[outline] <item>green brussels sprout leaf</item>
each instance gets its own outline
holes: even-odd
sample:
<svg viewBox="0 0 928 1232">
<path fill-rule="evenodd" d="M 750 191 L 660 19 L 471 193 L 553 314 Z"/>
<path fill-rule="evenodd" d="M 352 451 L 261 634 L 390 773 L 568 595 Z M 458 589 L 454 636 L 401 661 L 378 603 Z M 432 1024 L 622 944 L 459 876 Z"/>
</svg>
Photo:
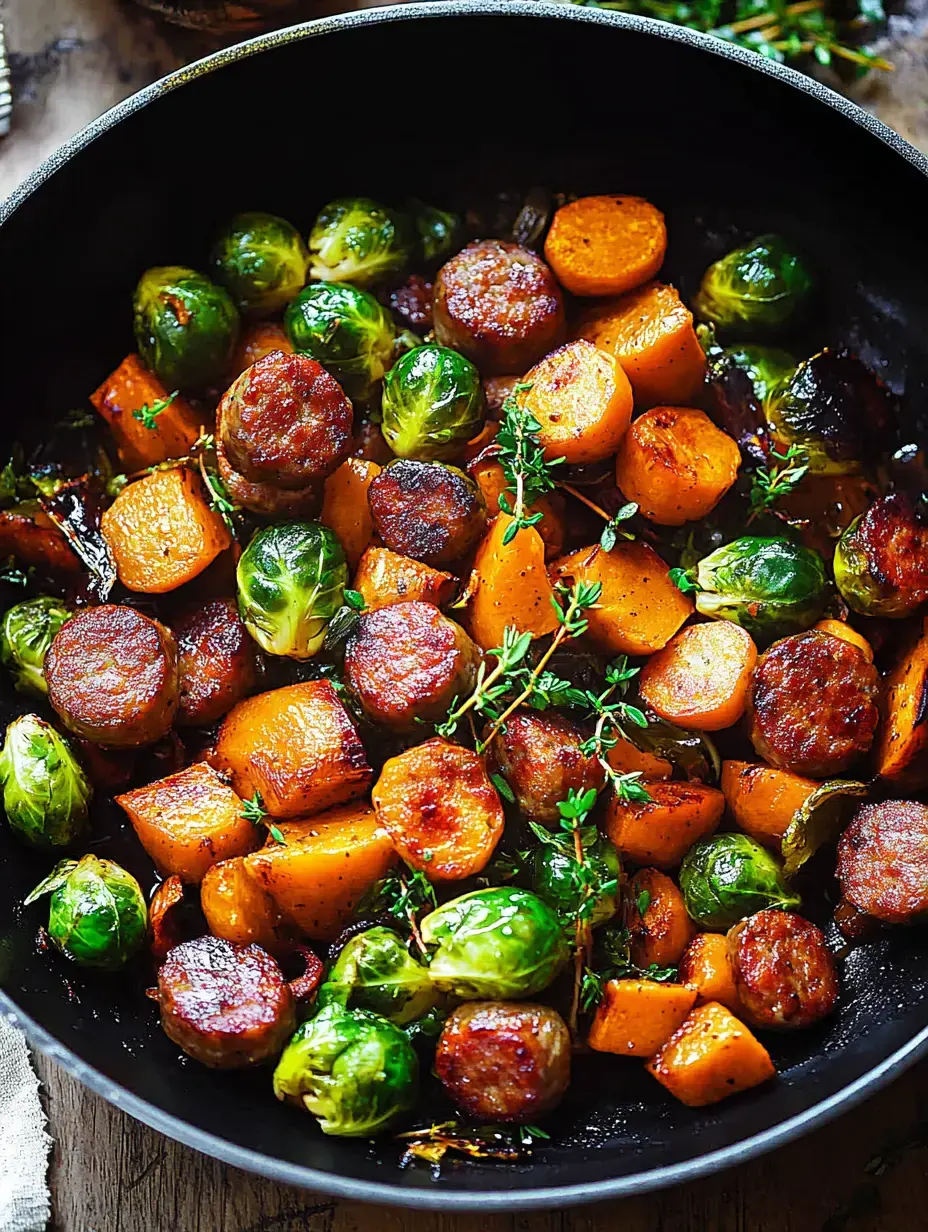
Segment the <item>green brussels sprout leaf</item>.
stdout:
<svg viewBox="0 0 928 1232">
<path fill-rule="evenodd" d="M 9 724 L 0 758 L 0 779 L 3 789 L 3 806 L 11 828 L 32 845 L 45 848 L 57 848 L 69 846 L 83 831 L 87 822 L 92 788 L 66 740 L 45 721 L 35 714 L 25 714 Z"/>
<path fill-rule="evenodd" d="M 834 780 L 820 784 L 807 798 L 795 813 L 781 841 L 784 874 L 791 878 L 807 860 L 821 847 L 836 840 L 846 819 L 847 803 L 849 799 L 862 797 L 867 794 L 868 784 L 858 781 Z"/>
<path fill-rule="evenodd" d="M 29 906 L 44 896 L 52 893 L 64 885 L 73 869 L 77 867 L 77 861 L 72 859 L 66 859 L 59 862 L 48 876 L 43 879 L 27 896 L 23 901 L 23 906 Z"/>
<path fill-rule="evenodd" d="M 289 339 L 296 350 L 308 354 L 327 369 L 353 402 L 368 402 L 394 359 L 395 329 L 389 314 L 374 296 L 351 285 L 331 282 L 316 282 L 303 289 L 286 308 L 283 322 Z"/>
<path fill-rule="evenodd" d="M 305 285 L 309 253 L 297 229 L 281 217 L 261 212 L 247 212 L 235 216 L 217 238 L 212 251 L 210 265 L 216 281 L 227 289 L 241 312 L 251 317 L 267 316 L 282 311 Z"/>
<path fill-rule="evenodd" d="M 312 278 L 334 282 L 347 282 L 366 287 L 402 272 L 408 264 L 416 242 L 416 234 L 408 217 L 393 211 L 368 198 L 339 198 L 329 203 L 320 211 L 309 237 Z"/>
<path fill-rule="evenodd" d="M 576 858 L 573 839 L 565 833 L 550 833 L 536 823 L 530 823 L 531 830 L 540 841 L 532 853 L 530 866 L 532 890 L 557 913 L 563 927 L 574 939 L 578 918 L 595 928 L 613 917 L 618 909 L 618 879 L 621 871 L 618 853 L 613 844 L 599 834 L 593 826 L 585 827 L 582 837 L 583 865 Z"/>
<path fill-rule="evenodd" d="M 419 254 L 427 266 L 433 266 L 447 260 L 452 254 L 457 244 L 462 225 L 460 217 L 455 214 L 424 203 L 413 198 L 409 203 L 409 209 L 417 235 Z"/>
<path fill-rule="evenodd" d="M 697 843 L 686 853 L 680 867 L 679 882 L 688 914 L 702 928 L 726 930 L 743 918 L 765 908 L 778 907 L 789 909 L 800 905 L 801 899 L 790 892 L 784 880 L 782 867 L 773 855 L 748 836 L 740 833 L 723 833 Z"/>
<path fill-rule="evenodd" d="M 778 331 L 791 321 L 806 303 L 813 288 L 813 280 L 801 259 L 780 236 L 765 234 L 743 247 L 732 251 L 708 268 L 692 305 L 697 317 L 723 330 L 736 330 L 749 335 L 765 335 Z"/>
<path fill-rule="evenodd" d="M 446 460 L 455 456 L 467 442 L 475 437 L 483 426 L 486 410 L 483 388 L 479 373 L 471 362 L 455 351 L 438 345 L 428 344 L 416 348 L 402 355 L 384 379 L 382 402 L 382 432 L 396 456 L 426 460 Z"/>
<path fill-rule="evenodd" d="M 45 657 L 56 635 L 73 614 L 73 609 L 61 600 L 47 596 L 39 596 L 14 605 L 5 612 L 0 628 L 0 662 L 12 672 L 17 691 L 46 696 L 47 692 L 44 670 Z"/>
<path fill-rule="evenodd" d="M 317 1002 L 320 1007 L 330 1003 L 338 1004 L 345 1008 L 361 1008 L 381 1015 L 397 1025 L 404 1025 L 419 1018 L 434 1006 L 438 994 L 430 979 L 428 969 L 413 958 L 400 937 L 392 929 L 377 926 L 351 938 L 343 948 L 328 973 L 318 995 Z"/>
</svg>

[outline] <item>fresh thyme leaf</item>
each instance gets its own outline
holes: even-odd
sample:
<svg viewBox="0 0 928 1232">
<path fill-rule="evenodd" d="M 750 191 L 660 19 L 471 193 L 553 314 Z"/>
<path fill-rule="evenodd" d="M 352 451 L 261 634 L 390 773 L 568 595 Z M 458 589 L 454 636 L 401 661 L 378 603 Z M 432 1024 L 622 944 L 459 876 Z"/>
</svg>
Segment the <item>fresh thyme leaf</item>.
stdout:
<svg viewBox="0 0 928 1232">
<path fill-rule="evenodd" d="M 501 774 L 497 773 L 490 774 L 491 781 L 502 798 L 513 805 L 516 801 L 516 798 L 509 784 Z"/>
<path fill-rule="evenodd" d="M 270 825 L 268 828 L 269 835 L 275 842 L 281 845 L 286 845 L 286 841 L 280 829 L 275 825 Z"/>
<path fill-rule="evenodd" d="M 223 481 L 215 470 L 207 466 L 204 455 L 200 452 L 199 459 L 199 470 L 207 491 L 207 497 L 210 508 L 219 514 L 229 531 L 236 537 L 236 528 L 231 515 L 240 511 L 239 507 L 231 501 Z"/>
<path fill-rule="evenodd" d="M 344 591 L 344 601 L 347 606 L 360 613 L 365 611 L 366 607 L 366 603 L 363 595 L 358 591 L 346 588 Z"/>
<path fill-rule="evenodd" d="M 132 418 L 142 423 L 146 429 L 153 430 L 157 428 L 157 417 L 172 404 L 179 394 L 179 390 L 176 390 L 166 398 L 157 400 L 150 406 L 146 403 L 132 412 Z"/>
<path fill-rule="evenodd" d="M 526 512 L 540 497 L 555 489 L 553 472 L 565 459 L 547 460 L 538 437 L 542 424 L 519 402 L 518 395 L 531 389 L 531 384 L 519 383 L 503 404 L 499 431 L 495 440 L 498 451 L 497 460 L 501 463 L 508 485 L 499 498 L 500 508 L 514 519 L 503 535 L 503 545 L 509 544 L 520 530 L 536 525 L 544 515 L 540 512 L 532 514 Z"/>
<path fill-rule="evenodd" d="M 669 570 L 669 580 L 684 594 L 690 594 L 697 593 L 699 588 L 691 572 L 682 568 L 673 568 Z"/>
<path fill-rule="evenodd" d="M 263 798 L 259 792 L 256 790 L 252 798 L 244 801 L 241 816 L 256 825 L 261 825 L 268 814 L 263 804 Z"/>
<path fill-rule="evenodd" d="M 10 555 L 0 569 L 0 581 L 13 586 L 26 587 L 31 579 L 35 572 L 35 567 L 30 565 L 25 570 L 17 565 L 15 557 Z"/>
<path fill-rule="evenodd" d="M 628 502 L 620 508 L 606 524 L 600 538 L 600 545 L 604 551 L 611 551 L 619 538 L 628 541 L 635 540 L 635 534 L 621 525 L 636 515 L 640 506 L 634 502 Z"/>
<path fill-rule="evenodd" d="M 649 891 L 645 889 L 639 893 L 636 900 L 636 904 L 639 915 L 643 917 L 646 913 L 651 903 L 651 895 Z"/>
<path fill-rule="evenodd" d="M 759 466 L 752 477 L 749 499 L 749 510 L 748 525 L 761 514 L 771 508 L 783 497 L 793 492 L 808 472 L 809 464 L 807 455 L 800 446 L 791 443 L 785 455 L 772 450 L 769 456 L 775 461 L 772 467 L 764 465 Z"/>
</svg>

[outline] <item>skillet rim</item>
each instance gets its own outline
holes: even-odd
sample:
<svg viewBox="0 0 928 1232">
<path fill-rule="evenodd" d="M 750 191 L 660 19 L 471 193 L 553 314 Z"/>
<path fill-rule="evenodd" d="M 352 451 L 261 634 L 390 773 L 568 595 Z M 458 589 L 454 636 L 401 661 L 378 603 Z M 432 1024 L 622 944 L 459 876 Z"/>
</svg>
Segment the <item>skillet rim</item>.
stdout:
<svg viewBox="0 0 928 1232">
<path fill-rule="evenodd" d="M 582 1204 L 642 1194 L 699 1178 L 746 1162 L 833 1120 L 888 1084 L 928 1052 L 928 1027 L 924 1028 L 877 1065 L 840 1090 L 782 1122 L 744 1140 L 685 1161 L 602 1181 L 515 1191 L 499 1187 L 481 1190 L 406 1189 L 398 1185 L 355 1179 L 280 1160 L 233 1143 L 195 1127 L 128 1091 L 88 1064 L 27 1014 L 0 988 L 0 1011 L 11 1024 L 23 1030 L 31 1044 L 100 1096 L 158 1132 L 225 1163 L 274 1180 L 342 1198 L 421 1210 L 525 1210 Z M 872 114 L 818 82 L 752 51 L 706 34 L 653 19 L 605 10 L 583 8 L 557 0 L 429 0 L 333 15 L 262 34 L 194 61 L 121 101 L 58 148 L 0 204 L 0 228 L 48 179 L 96 138 L 158 98 L 217 69 L 271 49 L 330 33 L 393 22 L 465 15 L 574 20 L 647 34 L 704 50 L 782 81 L 832 109 L 882 142 L 928 179 L 928 158 Z"/>
</svg>

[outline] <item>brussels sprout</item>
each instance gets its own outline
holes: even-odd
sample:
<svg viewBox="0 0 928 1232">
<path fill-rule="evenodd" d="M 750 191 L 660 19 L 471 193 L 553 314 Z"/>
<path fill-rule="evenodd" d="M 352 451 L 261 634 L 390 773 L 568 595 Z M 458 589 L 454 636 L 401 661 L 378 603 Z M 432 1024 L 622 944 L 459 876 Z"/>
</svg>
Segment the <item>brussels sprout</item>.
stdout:
<svg viewBox="0 0 928 1232">
<path fill-rule="evenodd" d="M 880 498 L 850 524 L 837 542 L 834 559 L 835 581 L 842 596 L 851 608 L 863 615 L 902 618 L 912 613 L 928 598 L 928 520 L 922 520 L 910 496 L 905 492 L 897 491 Z"/>
<path fill-rule="evenodd" d="M 310 273 L 313 278 L 337 282 L 349 282 L 366 287 L 402 272 L 410 260 L 416 241 L 415 232 L 407 216 L 395 212 L 368 198 L 339 198 L 327 204 L 318 215 L 309 237 L 309 246 L 312 262 Z"/>
<path fill-rule="evenodd" d="M 16 719 L 9 725 L 0 758 L 0 779 L 3 785 L 3 807 L 11 827 L 33 845 L 45 848 L 64 848 L 77 838 L 86 825 L 92 789 L 82 769 L 65 739 L 38 715 L 28 714 Z"/>
<path fill-rule="evenodd" d="M 380 1016 L 362 1009 L 348 1010 L 330 1003 L 299 1028 L 285 1049 L 274 1072 L 273 1085 L 276 1097 L 304 1107 L 318 1119 L 321 1130 L 330 1136 L 369 1137 L 390 1125 L 397 1117 L 415 1104 L 418 1086 L 418 1058 L 404 1030 Z"/>
<path fill-rule="evenodd" d="M 227 289 L 241 312 L 250 316 L 266 316 L 282 310 L 304 286 L 309 253 L 298 231 L 286 220 L 268 213 L 247 212 L 235 216 L 216 240 L 211 256 L 211 267 L 216 281 Z"/>
<path fill-rule="evenodd" d="M 429 968 L 431 979 L 438 989 L 461 999 L 501 999 L 530 996 L 548 987 L 568 958 L 569 948 L 556 912 L 534 893 L 516 887 L 508 886 L 477 890 L 443 904 L 424 918 L 420 929 L 424 944 L 435 948 Z"/>
<path fill-rule="evenodd" d="M 737 330 L 761 336 L 777 331 L 787 324 L 807 299 L 814 283 L 804 264 L 780 236 L 765 233 L 744 247 L 732 251 L 709 267 L 705 273 L 693 304 L 696 315 L 724 330 Z"/>
<path fill-rule="evenodd" d="M 117 863 L 88 854 L 79 861 L 69 860 L 61 861 L 49 876 L 34 889 L 24 902 L 26 906 L 46 894 L 51 894 L 48 930 L 51 940 L 64 955 L 83 966 L 114 970 L 125 964 L 144 942 L 147 930 L 147 908 L 139 883 Z"/>
<path fill-rule="evenodd" d="M 227 290 L 209 280 L 206 276 L 186 267 L 171 266 L 148 269 L 141 277 L 136 287 L 133 300 L 135 337 L 140 356 L 169 389 L 197 389 L 221 380 L 226 373 L 239 330 L 239 314 Z"/>
<path fill-rule="evenodd" d="M 237 568 L 238 603 L 241 616 L 250 634 L 267 653 L 303 660 L 313 657 L 322 645 L 329 621 L 341 606 L 348 575 L 342 546 L 331 530 L 317 522 L 293 522 L 267 527 L 257 532 L 240 557 Z"/>
<path fill-rule="evenodd" d="M 747 374 L 752 384 L 757 401 L 764 410 L 770 400 L 795 371 L 797 364 L 795 357 L 783 349 L 757 344 L 747 344 L 724 348 L 719 357 L 720 362 L 729 361 Z"/>
<path fill-rule="evenodd" d="M 318 994 L 317 1003 L 321 1006 L 332 1003 L 351 1009 L 358 1008 L 377 1013 L 400 1026 L 419 1018 L 435 1005 L 437 994 L 426 969 L 412 957 L 402 939 L 391 929 L 378 926 L 360 933 L 349 940 L 338 956 Z"/>
<path fill-rule="evenodd" d="M 596 896 L 590 915 L 586 917 L 591 927 L 596 927 L 612 918 L 616 912 L 620 866 L 618 854 L 613 844 L 598 834 L 592 844 L 584 846 L 584 867 L 580 866 L 572 853 L 556 842 L 544 841 L 533 851 L 531 862 L 532 890 L 545 902 L 555 910 L 563 926 L 573 932 L 580 907 L 586 897 L 585 886 L 590 883 Z"/>
<path fill-rule="evenodd" d="M 787 909 L 798 907 L 801 901 L 785 884 L 782 867 L 773 855 L 747 835 L 739 833 L 723 833 L 695 844 L 685 855 L 679 871 L 679 882 L 688 914 L 702 928 L 726 930 L 743 918 L 765 908 L 777 907 Z"/>
<path fill-rule="evenodd" d="M 17 604 L 7 610 L 0 627 L 0 661 L 13 673 L 17 691 L 48 695 L 44 674 L 44 664 L 47 651 L 58 632 L 72 615 L 74 610 L 60 600 L 46 596 L 40 596 Z"/>
<path fill-rule="evenodd" d="M 802 447 L 812 474 L 851 474 L 860 470 L 862 462 L 880 450 L 886 442 L 894 415 L 892 395 L 863 363 L 850 353 L 825 350 L 799 364 L 792 375 L 772 389 L 764 405 L 765 414 L 778 447 L 782 451 L 795 444 Z"/>
<path fill-rule="evenodd" d="M 818 553 L 786 539 L 745 536 L 718 549 L 699 561 L 695 571 L 697 609 L 702 615 L 732 621 L 744 627 L 759 641 L 767 641 L 810 628 L 821 616 L 827 601 L 827 582 L 823 560 Z"/>
<path fill-rule="evenodd" d="M 426 264 L 435 265 L 447 259 L 454 251 L 461 228 L 461 220 L 456 214 L 444 211 L 416 200 L 409 203 L 418 240 L 419 253 Z"/>
<path fill-rule="evenodd" d="M 455 456 L 467 442 L 478 434 L 485 420 L 486 408 L 483 386 L 477 368 L 467 359 L 450 348 L 430 344 L 416 347 L 401 357 L 384 378 L 382 405 L 382 432 L 389 446 L 398 457 L 425 460 L 446 460 Z"/>
<path fill-rule="evenodd" d="M 284 323 L 289 340 L 296 350 L 307 353 L 330 371 L 352 401 L 370 401 L 373 390 L 393 361 L 395 330 L 388 312 L 373 296 L 353 286 L 328 282 L 319 282 L 306 287 L 285 310 Z"/>
</svg>

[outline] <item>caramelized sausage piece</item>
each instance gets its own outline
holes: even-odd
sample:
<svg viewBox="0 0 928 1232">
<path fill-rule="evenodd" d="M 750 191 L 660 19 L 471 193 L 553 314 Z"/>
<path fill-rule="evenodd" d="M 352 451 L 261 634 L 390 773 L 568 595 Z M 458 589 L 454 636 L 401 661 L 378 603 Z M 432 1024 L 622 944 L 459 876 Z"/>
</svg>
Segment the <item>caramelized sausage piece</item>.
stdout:
<svg viewBox="0 0 928 1232">
<path fill-rule="evenodd" d="M 485 376 L 524 372 L 561 341 L 564 325 L 563 294 L 546 262 L 530 250 L 495 238 L 471 243 L 439 270 L 434 290 L 433 317 L 437 341 L 462 353 L 472 360 Z"/>
<path fill-rule="evenodd" d="M 891 801 L 863 805 L 840 837 L 838 844 L 836 873 L 844 900 L 868 915 L 891 924 L 918 923 L 928 915 L 928 805 L 912 801 Z"/>
<path fill-rule="evenodd" d="M 401 459 L 388 464 L 373 480 L 368 489 L 368 497 L 375 530 L 390 550 L 434 566 L 448 564 L 460 559 L 480 541 L 486 528 L 486 506 L 479 488 L 462 470 L 441 463 Z"/>
<path fill-rule="evenodd" d="M 739 922 L 728 932 L 728 950 L 743 1015 L 749 1023 L 760 1028 L 795 1029 L 807 1027 L 831 1013 L 835 1006 L 839 991 L 839 980 L 834 960 L 818 927 L 801 916 L 780 909 L 765 909 Z"/>
<path fill-rule="evenodd" d="M 258 945 L 237 945 L 216 937 L 204 936 L 172 948 L 158 974 L 158 995 L 162 1027 L 169 1038 L 191 1057 L 212 1068 L 227 1069 L 244 1068 L 270 1060 L 280 1052 L 297 1025 L 293 996 L 276 961 Z"/>
<path fill-rule="evenodd" d="M 455 698 L 471 692 L 482 653 L 461 626 L 443 616 L 433 604 L 413 601 L 393 604 L 362 615 L 356 632 L 348 643 L 345 659 L 346 679 L 370 720 L 397 731 L 416 732 L 419 723 L 442 719 Z"/>
<path fill-rule="evenodd" d="M 432 317 L 433 284 L 418 274 L 413 274 L 399 287 L 393 290 L 390 295 L 390 307 L 394 317 L 402 328 L 410 330 L 421 335 L 432 329 L 433 322 Z"/>
<path fill-rule="evenodd" d="M 878 720 L 879 675 L 856 646 L 826 633 L 813 630 L 777 641 L 757 662 L 749 697 L 750 733 L 755 749 L 769 764 L 812 778 L 829 778 L 844 772 L 871 746 Z"/>
<path fill-rule="evenodd" d="M 229 463 L 248 480 L 258 483 L 272 483 L 284 488 L 301 488 L 332 473 L 348 454 L 353 424 L 353 407 L 337 382 L 320 364 L 308 356 L 275 351 L 264 356 L 236 378 L 223 397 L 219 410 L 219 430 Z"/>
<path fill-rule="evenodd" d="M 601 790 L 605 779 L 604 771 L 595 758 L 584 756 L 579 749 L 585 737 L 583 732 L 571 719 L 552 711 L 519 710 L 507 719 L 505 729 L 494 736 L 489 747 L 492 760 L 512 789 L 521 812 L 530 819 L 545 824 L 556 823 L 559 817 L 557 803 L 567 799 L 571 787 L 581 794 L 591 787 Z"/>
<path fill-rule="evenodd" d="M 216 452 L 217 470 L 232 503 L 259 515 L 299 519 L 317 516 L 322 506 L 323 494 L 322 481 L 317 481 L 296 489 L 284 489 L 272 483 L 249 481 L 230 464 L 221 437 L 216 437 Z"/>
<path fill-rule="evenodd" d="M 480 1122 L 531 1122 L 559 1104 L 569 1084 L 571 1047 L 568 1029 L 557 1011 L 540 1004 L 512 1002 L 472 1002 L 459 1007 L 446 1021 L 435 1054 L 435 1070 L 448 1095 L 466 1115 Z"/>
<path fill-rule="evenodd" d="M 0 511 L 0 557 L 15 556 L 21 564 L 34 566 L 39 570 L 72 575 L 81 573 L 82 565 L 62 532 L 35 502 L 25 502 Z"/>
<path fill-rule="evenodd" d="M 67 728 L 77 735 L 108 747 L 132 747 L 155 743 L 170 730 L 179 701 L 177 648 L 172 633 L 158 622 L 127 606 L 104 605 L 79 611 L 61 630 L 50 647 L 44 668 L 51 704 Z"/>
<path fill-rule="evenodd" d="M 240 700 L 258 686 L 261 661 L 260 651 L 244 626 L 234 601 L 230 599 L 215 599 L 203 605 L 189 608 L 172 626 L 179 650 L 180 699 L 176 722 L 184 726 L 207 726 L 219 720 Z"/>
</svg>

